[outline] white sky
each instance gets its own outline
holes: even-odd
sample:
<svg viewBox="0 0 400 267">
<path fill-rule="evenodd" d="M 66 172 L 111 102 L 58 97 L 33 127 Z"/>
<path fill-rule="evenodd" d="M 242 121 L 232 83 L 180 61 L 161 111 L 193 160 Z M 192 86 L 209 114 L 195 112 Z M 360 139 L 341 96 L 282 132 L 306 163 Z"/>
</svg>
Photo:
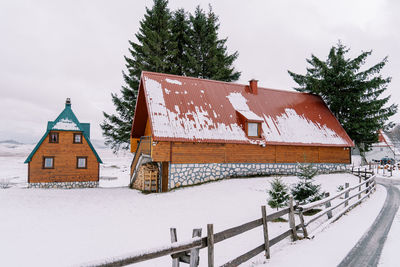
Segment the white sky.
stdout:
<svg viewBox="0 0 400 267">
<path fill-rule="evenodd" d="M 54 120 L 64 107 L 65 98 L 71 97 L 72 107 L 80 122 L 91 122 L 92 139 L 102 139 L 99 123 L 103 120 L 102 111 L 114 112 L 110 94 L 119 91 L 123 83 L 122 74 L 125 64 L 123 56 L 128 54 L 128 40 L 133 40 L 145 11 L 145 6 L 152 7 L 152 0 L 140 1 L 121 0 L 117 1 L 93 0 L 80 1 L 20 0 L 1 0 L 0 8 L 0 140 L 9 139 L 25 142 L 37 142 L 44 132 L 48 121 Z M 340 0 L 332 1 L 310 0 L 274 1 L 258 0 L 236 1 L 206 1 L 170 0 L 169 8 L 173 10 L 183 7 L 191 13 L 199 3 L 205 10 L 211 4 L 221 23 L 220 37 L 228 37 L 227 47 L 240 53 L 235 65 L 242 74 L 239 83 L 245 83 L 255 77 L 263 87 L 291 90 L 296 85 L 287 73 L 287 69 L 304 75 L 307 66 L 305 61 L 312 53 L 325 60 L 331 46 L 339 40 L 351 48 L 351 56 L 357 55 L 363 50 L 374 50 L 367 63 L 368 67 L 389 55 L 389 61 L 382 74 L 394 77 L 388 89 L 392 103 L 400 103 L 399 80 L 396 74 L 400 72 L 400 34 L 399 1 L 369 0 Z M 395 115 L 392 120 L 400 123 L 400 115 Z"/>
</svg>

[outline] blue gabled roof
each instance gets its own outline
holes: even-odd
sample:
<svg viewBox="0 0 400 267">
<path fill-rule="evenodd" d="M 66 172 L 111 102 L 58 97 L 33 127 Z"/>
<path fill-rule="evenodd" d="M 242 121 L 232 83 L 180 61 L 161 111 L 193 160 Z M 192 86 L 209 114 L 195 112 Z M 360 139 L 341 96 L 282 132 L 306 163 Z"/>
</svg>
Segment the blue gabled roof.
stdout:
<svg viewBox="0 0 400 267">
<path fill-rule="evenodd" d="M 58 131 L 81 131 L 87 142 L 89 146 L 95 155 L 99 163 L 103 163 L 90 141 L 90 123 L 80 123 L 79 121 L 73 112 L 71 108 L 71 104 L 68 98 L 66 103 L 65 108 L 56 119 L 56 120 L 48 122 L 46 131 L 45 133 L 33 150 L 25 161 L 24 163 L 27 163 L 31 161 L 33 156 L 36 152 L 49 133 L 49 132 L 53 130 Z"/>
</svg>

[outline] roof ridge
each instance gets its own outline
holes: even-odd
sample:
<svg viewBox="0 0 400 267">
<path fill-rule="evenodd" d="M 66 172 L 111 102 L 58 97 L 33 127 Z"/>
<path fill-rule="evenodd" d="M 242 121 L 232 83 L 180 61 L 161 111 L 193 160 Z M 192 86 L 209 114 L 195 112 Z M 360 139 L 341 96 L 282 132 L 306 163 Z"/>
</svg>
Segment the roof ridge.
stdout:
<svg viewBox="0 0 400 267">
<path fill-rule="evenodd" d="M 245 84 L 233 82 L 222 81 L 210 79 L 187 76 L 173 74 L 163 73 L 148 71 L 142 71 L 142 75 L 146 74 L 147 73 L 160 76 L 168 76 L 172 77 L 181 78 L 192 80 L 209 81 L 207 82 L 220 83 L 227 84 L 235 86 L 248 86 L 248 84 Z M 291 91 L 283 89 L 268 88 L 262 87 L 258 87 L 259 91 L 261 89 L 263 90 L 276 91 L 288 93 L 301 94 L 313 95 L 315 94 L 303 92 Z"/>
</svg>

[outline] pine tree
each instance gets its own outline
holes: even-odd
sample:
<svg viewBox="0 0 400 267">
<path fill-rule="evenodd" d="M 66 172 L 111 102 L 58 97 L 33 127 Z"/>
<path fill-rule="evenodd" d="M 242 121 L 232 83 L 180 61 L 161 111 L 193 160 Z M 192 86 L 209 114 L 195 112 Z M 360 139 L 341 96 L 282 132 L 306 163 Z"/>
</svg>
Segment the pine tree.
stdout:
<svg viewBox="0 0 400 267">
<path fill-rule="evenodd" d="M 183 8 L 171 13 L 168 7 L 168 0 L 154 0 L 152 9 L 146 8 L 146 14 L 141 22 L 139 31 L 136 35 L 137 42 L 129 41 L 130 46 L 129 51 L 131 56 L 125 56 L 127 72 L 122 72 L 125 84 L 121 89 L 121 95 L 112 94 L 112 101 L 116 109 L 116 114 L 110 114 L 103 112 L 105 118 L 100 126 L 106 139 L 106 144 L 111 146 L 115 152 L 121 148 L 129 149 L 129 140 L 141 73 L 143 70 L 227 81 L 235 81 L 240 77 L 240 73 L 232 66 L 238 55 L 237 51 L 229 55 L 225 44 L 228 39 L 218 39 L 218 33 L 219 27 L 218 18 L 212 10 L 207 14 L 198 6 L 194 15 L 187 15 Z"/>
<path fill-rule="evenodd" d="M 368 56 L 371 55 L 372 51 L 363 52 L 358 56 L 354 58 L 346 58 L 345 56 L 350 50 L 340 42 L 331 48 L 328 57 L 325 62 L 313 55 L 307 61 L 311 66 L 307 68 L 306 75 L 296 74 L 288 70 L 289 74 L 299 86 L 296 90 L 302 92 L 307 92 L 316 94 L 321 96 L 336 117 L 342 125 L 350 137 L 362 151 L 368 151 L 372 143 L 378 142 L 378 130 L 390 127 L 391 123 L 385 125 L 389 117 L 393 115 L 397 112 L 397 105 L 387 106 L 390 96 L 385 97 L 381 97 L 391 80 L 391 77 L 384 78 L 379 73 L 387 62 L 387 57 L 378 63 L 364 70 L 361 70 Z"/>
<path fill-rule="evenodd" d="M 139 32 L 135 35 L 138 42 L 129 41 L 130 47 L 130 57 L 125 56 L 127 72 L 123 72 L 123 77 L 126 85 L 122 86 L 121 93 L 122 97 L 115 94 L 111 94 L 113 103 L 116 108 L 117 114 L 110 114 L 103 112 L 105 118 L 101 125 L 106 140 L 106 144 L 111 146 L 115 151 L 121 147 L 125 149 L 129 148 L 129 142 L 130 134 L 138 90 L 139 81 L 142 70 L 152 71 L 166 73 L 170 73 L 173 68 L 173 64 L 171 63 L 173 51 L 176 46 L 172 41 L 171 24 L 171 13 L 167 6 L 168 0 L 154 0 L 154 6 L 150 9 L 146 8 L 146 13 L 143 20 L 140 23 L 140 27 Z"/>
<path fill-rule="evenodd" d="M 183 9 L 179 9 L 173 13 L 171 25 L 172 37 L 173 44 L 175 45 L 174 53 L 173 53 L 171 61 L 173 64 L 173 68 L 172 73 L 179 75 L 183 75 L 187 76 L 192 74 L 193 67 L 196 63 L 194 58 L 191 54 L 194 44 L 190 36 L 190 22 L 187 14 Z"/>
<path fill-rule="evenodd" d="M 307 203 L 319 200 L 323 198 L 324 193 L 320 193 L 320 185 L 313 184 L 313 179 L 318 171 L 314 168 L 312 164 L 298 164 L 299 171 L 297 174 L 299 181 L 292 187 L 291 192 L 295 200 L 301 203 Z"/>
<path fill-rule="evenodd" d="M 209 12 L 206 14 L 198 5 L 193 15 L 190 15 L 190 19 L 191 27 L 190 36 L 193 42 L 191 53 L 195 59 L 196 65 L 193 66 L 192 73 L 189 75 L 201 78 L 225 81 L 236 81 L 240 76 L 240 72 L 236 71 L 232 63 L 237 59 L 238 55 L 237 51 L 232 54 L 228 55 L 226 44 L 227 38 L 223 39 L 218 39 L 218 32 L 220 25 L 218 22 L 218 17 L 212 10 L 211 6 L 209 6 Z"/>
<path fill-rule="evenodd" d="M 272 208 L 276 208 L 277 210 L 287 205 L 287 202 L 289 198 L 288 192 L 288 188 L 277 176 L 271 183 L 270 181 L 271 188 L 268 192 L 269 196 L 268 205 Z"/>
</svg>

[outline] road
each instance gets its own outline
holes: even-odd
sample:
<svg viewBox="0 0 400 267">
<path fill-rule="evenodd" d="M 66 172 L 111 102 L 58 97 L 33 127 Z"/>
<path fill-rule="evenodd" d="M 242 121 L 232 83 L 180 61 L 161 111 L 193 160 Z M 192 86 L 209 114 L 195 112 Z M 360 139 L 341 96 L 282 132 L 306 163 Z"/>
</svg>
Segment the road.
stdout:
<svg viewBox="0 0 400 267">
<path fill-rule="evenodd" d="M 377 266 L 382 252 L 383 247 L 395 216 L 398 210 L 400 202 L 400 191 L 395 185 L 400 185 L 400 181 L 391 180 L 382 178 L 377 178 L 377 183 L 383 185 L 387 191 L 387 196 L 383 207 L 372 225 L 338 266 L 340 267 L 355 266 Z"/>
</svg>

